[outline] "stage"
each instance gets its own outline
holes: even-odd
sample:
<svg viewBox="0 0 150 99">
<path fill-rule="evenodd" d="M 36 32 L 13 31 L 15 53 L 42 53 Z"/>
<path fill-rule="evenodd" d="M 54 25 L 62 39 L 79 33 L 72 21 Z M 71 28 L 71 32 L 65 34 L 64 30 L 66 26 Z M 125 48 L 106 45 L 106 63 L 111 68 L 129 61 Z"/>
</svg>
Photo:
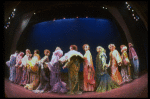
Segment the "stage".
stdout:
<svg viewBox="0 0 150 99">
<path fill-rule="evenodd" d="M 53 93 L 46 93 L 36 94 L 31 91 L 28 90 L 23 88 L 23 87 L 12 83 L 7 79 L 5 79 L 4 84 L 5 97 L 10 98 L 148 98 L 148 72 L 144 72 L 138 79 L 136 79 L 129 83 L 122 85 L 120 88 L 114 89 L 113 90 L 102 93 L 92 92 L 83 92 L 83 94 L 79 95 L 76 94 L 72 95 L 63 94 Z M 66 79 L 63 79 L 64 77 L 61 78 L 67 82 Z M 83 83 L 79 84 L 82 85 L 82 84 Z"/>
</svg>

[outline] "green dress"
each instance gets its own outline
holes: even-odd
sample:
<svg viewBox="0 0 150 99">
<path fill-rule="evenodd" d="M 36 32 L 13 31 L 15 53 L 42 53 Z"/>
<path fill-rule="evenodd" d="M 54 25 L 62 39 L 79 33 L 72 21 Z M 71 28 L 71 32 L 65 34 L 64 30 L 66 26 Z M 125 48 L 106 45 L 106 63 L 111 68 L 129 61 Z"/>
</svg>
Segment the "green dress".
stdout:
<svg viewBox="0 0 150 99">
<path fill-rule="evenodd" d="M 80 69 L 80 64 L 84 61 L 83 56 L 80 52 L 74 50 L 70 51 L 64 55 L 64 56 L 59 59 L 60 64 L 61 63 L 64 63 L 65 61 L 65 66 L 63 66 L 68 68 L 69 81 L 69 85 L 70 91 L 66 94 L 75 94 L 73 93 L 78 94 L 82 94 L 81 90 L 80 92 L 79 89 L 79 77 L 78 73 Z"/>
<path fill-rule="evenodd" d="M 103 52 L 99 52 L 97 55 L 96 60 L 96 69 L 97 81 L 96 79 L 97 87 L 96 92 L 103 92 L 108 91 L 115 88 L 117 88 L 120 86 L 116 83 L 118 82 L 113 81 L 110 76 L 107 72 L 106 61 L 107 57 L 105 53 L 106 52 L 101 51 Z"/>
<path fill-rule="evenodd" d="M 65 65 L 66 65 L 68 69 L 69 80 L 69 84 L 70 92 L 69 90 L 68 94 L 75 94 L 73 93 L 79 94 L 83 94 L 81 93 L 83 92 L 79 91 L 79 80 L 78 73 L 80 69 L 80 61 L 77 59 L 72 59 L 72 60 L 66 63 Z"/>
</svg>

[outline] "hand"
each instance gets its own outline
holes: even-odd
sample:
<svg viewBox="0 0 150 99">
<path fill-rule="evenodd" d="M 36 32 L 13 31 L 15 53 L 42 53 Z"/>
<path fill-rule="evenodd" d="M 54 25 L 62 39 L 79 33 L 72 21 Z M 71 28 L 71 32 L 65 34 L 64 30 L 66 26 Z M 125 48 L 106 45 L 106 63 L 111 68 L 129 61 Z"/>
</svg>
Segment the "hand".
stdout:
<svg viewBox="0 0 150 99">
<path fill-rule="evenodd" d="M 36 65 L 40 63 L 38 60 L 35 64 Z"/>
<path fill-rule="evenodd" d="M 17 67 L 17 64 L 14 66 Z"/>
<path fill-rule="evenodd" d="M 62 67 L 63 69 L 67 67 L 65 66 Z"/>
<path fill-rule="evenodd" d="M 22 64 L 18 67 L 22 67 L 23 65 Z"/>
<path fill-rule="evenodd" d="M 29 54 L 30 58 L 32 55 L 33 54 Z"/>
<path fill-rule="evenodd" d="M 121 62 L 119 62 L 118 65 L 121 66 Z"/>
<path fill-rule="evenodd" d="M 107 63 L 106 66 L 107 67 L 109 67 Z"/>
<path fill-rule="evenodd" d="M 137 60 L 138 59 L 137 55 L 134 59 Z"/>
</svg>

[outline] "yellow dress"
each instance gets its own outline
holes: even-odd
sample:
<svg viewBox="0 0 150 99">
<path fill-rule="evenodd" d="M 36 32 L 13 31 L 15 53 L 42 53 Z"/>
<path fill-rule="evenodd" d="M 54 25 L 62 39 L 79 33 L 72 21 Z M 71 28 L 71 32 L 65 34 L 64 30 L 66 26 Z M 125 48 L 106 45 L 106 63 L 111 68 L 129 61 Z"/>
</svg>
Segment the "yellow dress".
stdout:
<svg viewBox="0 0 150 99">
<path fill-rule="evenodd" d="M 27 84 L 23 87 L 29 90 L 33 90 L 37 88 L 39 84 L 39 73 L 38 69 L 39 69 L 37 65 L 34 64 L 40 60 L 40 58 L 39 54 L 35 54 L 33 58 L 29 61 L 26 63 L 28 63 L 27 68 L 30 69 L 30 84 Z"/>
</svg>

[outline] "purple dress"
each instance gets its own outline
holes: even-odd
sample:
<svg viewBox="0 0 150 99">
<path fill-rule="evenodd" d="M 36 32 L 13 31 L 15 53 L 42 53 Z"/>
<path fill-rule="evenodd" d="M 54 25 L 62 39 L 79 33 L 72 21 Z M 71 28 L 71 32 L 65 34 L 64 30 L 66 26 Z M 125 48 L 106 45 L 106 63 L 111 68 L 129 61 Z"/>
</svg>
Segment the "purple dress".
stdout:
<svg viewBox="0 0 150 99">
<path fill-rule="evenodd" d="M 26 66 L 27 66 L 27 61 L 32 58 L 26 55 L 22 58 L 22 65 L 21 63 L 22 67 L 22 72 L 23 72 L 21 81 L 20 85 L 25 85 L 29 83 L 29 73 Z"/>
<path fill-rule="evenodd" d="M 49 92 L 65 93 L 67 92 L 66 83 L 62 81 L 61 80 L 60 69 L 60 65 L 59 60 L 62 55 L 63 55 L 63 51 L 61 50 L 57 50 L 54 52 L 53 53 L 52 57 L 51 62 L 48 63 L 49 70 L 51 71 L 50 74 L 50 82 L 51 90 Z"/>
<path fill-rule="evenodd" d="M 16 70 L 15 66 L 16 62 L 16 58 L 18 54 L 19 53 L 14 53 L 16 54 L 12 54 L 10 57 L 10 60 L 6 62 L 6 64 L 10 69 L 10 73 L 9 80 L 12 82 L 14 82 L 16 77 Z"/>
<path fill-rule="evenodd" d="M 20 84 L 23 72 L 22 73 L 22 69 L 21 65 L 22 61 L 21 60 L 24 54 L 23 52 L 20 52 L 16 58 L 16 77 L 14 83 L 19 84 Z"/>
</svg>

